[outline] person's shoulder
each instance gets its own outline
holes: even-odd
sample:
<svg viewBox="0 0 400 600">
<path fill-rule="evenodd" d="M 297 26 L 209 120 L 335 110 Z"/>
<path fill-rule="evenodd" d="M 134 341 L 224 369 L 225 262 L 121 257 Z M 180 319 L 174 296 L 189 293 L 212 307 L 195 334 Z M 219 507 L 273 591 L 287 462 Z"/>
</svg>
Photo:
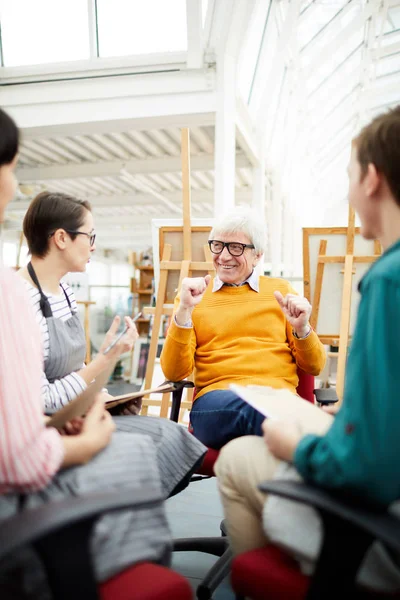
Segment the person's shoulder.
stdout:
<svg viewBox="0 0 400 600">
<path fill-rule="evenodd" d="M 15 307 L 26 306 L 29 304 L 29 296 L 27 292 L 26 281 L 14 271 L 11 268 L 0 268 L 0 291 L 1 289 L 0 297 L 7 301 L 7 298 L 12 298 Z"/>
<path fill-rule="evenodd" d="M 376 285 L 379 281 L 383 284 L 388 283 L 400 287 L 400 242 L 398 242 L 394 248 L 390 249 L 386 252 L 373 263 L 366 275 L 362 283 L 362 287 L 366 288 L 372 285 Z"/>
<path fill-rule="evenodd" d="M 265 291 L 280 291 L 284 295 L 290 293 L 291 287 L 290 283 L 286 280 L 282 278 L 265 276 L 260 276 L 259 280 L 260 290 Z"/>
</svg>

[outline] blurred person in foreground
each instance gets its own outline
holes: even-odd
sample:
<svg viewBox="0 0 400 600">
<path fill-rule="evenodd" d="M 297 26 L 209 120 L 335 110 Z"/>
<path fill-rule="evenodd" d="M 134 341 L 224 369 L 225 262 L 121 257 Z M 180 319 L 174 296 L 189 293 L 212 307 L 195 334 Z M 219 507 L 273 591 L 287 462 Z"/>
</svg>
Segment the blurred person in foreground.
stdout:
<svg viewBox="0 0 400 600">
<path fill-rule="evenodd" d="M 96 400 L 85 418 L 75 425 L 75 435 L 63 435 L 53 428 L 45 428 L 41 388 L 43 363 L 41 336 L 30 305 L 26 287 L 20 277 L 10 270 L 0 267 L 0 520 L 49 502 L 103 490 L 145 489 L 157 496 L 163 491 L 156 449 L 151 438 L 146 435 L 116 432 L 114 424 L 101 399 Z M 145 561 L 169 564 L 172 543 L 164 506 L 160 505 L 150 508 L 123 511 L 101 517 L 93 529 L 91 545 L 97 582 L 102 582 L 135 563 Z M 33 550 L 28 548 L 15 553 L 0 564 L 0 597 L 15 598 L 22 596 L 42 600 L 50 598 L 42 566 Z M 14 196 L 16 189 L 15 168 L 18 154 L 19 136 L 15 122 L 0 108 L 0 223 L 4 218 L 5 208 Z M 125 350 L 131 348 L 136 334 L 129 319 L 128 331 L 109 353 L 115 359 Z"/>
<path fill-rule="evenodd" d="M 291 420 L 265 420 L 263 424 L 264 439 L 250 436 L 233 441 L 222 450 L 215 467 L 232 545 L 235 554 L 263 546 L 270 541 L 284 548 L 297 559 L 302 570 L 308 574 L 313 571 L 320 549 L 322 536 L 320 519 L 313 509 L 276 497 L 268 498 L 258 490 L 258 484 L 269 479 L 301 479 L 332 491 L 342 492 L 391 511 L 400 517 L 400 405 L 399 401 L 400 379 L 400 319 L 400 106 L 377 117 L 362 129 L 353 141 L 348 169 L 349 183 L 349 201 L 361 219 L 361 236 L 369 240 L 379 239 L 384 251 L 361 280 L 359 290 L 361 295 L 356 325 L 347 362 L 343 403 L 325 435 L 302 435 L 294 414 Z M 376 542 L 368 552 L 358 574 L 359 583 L 379 591 L 400 592 L 400 557 Z"/>
</svg>

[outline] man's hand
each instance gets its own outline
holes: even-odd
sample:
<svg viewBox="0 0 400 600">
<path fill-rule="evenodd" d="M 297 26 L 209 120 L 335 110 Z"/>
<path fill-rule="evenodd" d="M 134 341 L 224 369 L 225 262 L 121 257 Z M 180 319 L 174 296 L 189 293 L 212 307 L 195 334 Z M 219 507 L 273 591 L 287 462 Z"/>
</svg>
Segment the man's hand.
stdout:
<svg viewBox="0 0 400 600">
<path fill-rule="evenodd" d="M 211 275 L 206 275 L 205 277 L 189 278 L 183 278 L 182 283 L 180 294 L 180 306 L 183 308 L 194 308 L 202 299 L 208 285 L 211 279 Z"/>
<path fill-rule="evenodd" d="M 284 460 L 288 462 L 292 462 L 295 450 L 302 436 L 300 428 L 298 424 L 295 420 L 284 420 L 266 419 L 262 425 L 264 435 L 264 439 L 269 450 L 273 455 L 279 459 Z"/>
<path fill-rule="evenodd" d="M 180 304 L 175 316 L 177 323 L 182 326 L 191 318 L 191 314 L 195 306 L 200 303 L 211 279 L 211 275 L 206 275 L 205 277 L 189 278 L 183 278 L 180 293 Z"/>
<path fill-rule="evenodd" d="M 284 298 L 280 291 L 275 291 L 274 295 L 279 305 L 287 320 L 291 325 L 293 329 L 299 337 L 303 337 L 307 335 L 312 327 L 309 324 L 309 319 L 312 311 L 312 307 L 306 298 L 292 294 L 287 294 Z"/>
</svg>

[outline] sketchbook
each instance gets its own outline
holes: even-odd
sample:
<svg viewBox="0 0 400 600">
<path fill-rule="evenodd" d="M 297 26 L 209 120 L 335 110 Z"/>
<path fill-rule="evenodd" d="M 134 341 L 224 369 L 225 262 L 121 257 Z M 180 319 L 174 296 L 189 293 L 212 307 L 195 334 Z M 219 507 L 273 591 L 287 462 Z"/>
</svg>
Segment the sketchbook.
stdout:
<svg viewBox="0 0 400 600">
<path fill-rule="evenodd" d="M 134 399 L 143 397 L 152 393 L 164 393 L 172 391 L 175 389 L 172 383 L 168 382 L 155 388 L 151 388 L 142 390 L 136 392 L 132 392 L 114 397 L 104 404 L 107 409 L 110 409 L 120 404 L 122 404 Z"/>
<path fill-rule="evenodd" d="M 85 415 L 93 403 L 97 394 L 100 393 L 105 386 L 114 370 L 117 360 L 117 359 L 109 364 L 94 380 L 86 389 L 73 400 L 55 413 L 54 413 L 46 423 L 46 427 L 54 427 L 58 429 L 62 428 L 71 419 Z"/>
<path fill-rule="evenodd" d="M 97 394 L 100 393 L 105 386 L 115 367 L 115 362 L 111 366 L 106 369 L 79 395 L 74 400 L 52 415 L 46 423 L 46 427 L 54 427 L 58 429 L 62 428 L 71 419 L 85 415 L 93 403 Z M 109 401 L 105 403 L 106 409 L 110 409 L 117 405 L 122 404 L 136 398 L 139 398 L 145 395 L 158 392 L 163 393 L 174 390 L 173 384 L 169 382 L 157 387 L 129 393 L 114 397 Z"/>
<path fill-rule="evenodd" d="M 230 387 L 237 395 L 266 417 L 273 419 L 295 419 L 299 424 L 303 435 L 309 434 L 324 435 L 330 427 L 333 421 L 334 417 L 327 413 L 317 406 L 303 399 L 286 389 L 276 389 L 271 387 L 257 386 L 243 386 L 231 383 Z"/>
</svg>

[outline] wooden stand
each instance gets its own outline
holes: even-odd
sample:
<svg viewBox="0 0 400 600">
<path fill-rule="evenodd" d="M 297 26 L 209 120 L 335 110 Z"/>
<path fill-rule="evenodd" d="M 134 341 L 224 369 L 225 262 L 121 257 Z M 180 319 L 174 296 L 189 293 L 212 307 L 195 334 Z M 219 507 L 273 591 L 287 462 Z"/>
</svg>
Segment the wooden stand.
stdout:
<svg viewBox="0 0 400 600">
<path fill-rule="evenodd" d="M 84 305 L 84 327 L 86 342 L 86 356 L 85 360 L 86 364 L 89 364 L 91 360 L 91 353 L 90 330 L 90 317 L 89 310 L 89 306 L 97 303 L 93 301 L 77 301 L 77 304 Z"/>
<path fill-rule="evenodd" d="M 310 321 L 312 326 L 317 332 L 321 340 L 325 344 L 338 345 L 338 357 L 336 389 L 340 403 L 343 397 L 346 362 L 350 336 L 349 335 L 352 303 L 353 276 L 356 272 L 355 268 L 356 264 L 373 263 L 381 253 L 380 243 L 376 241 L 373 247 L 374 255 L 354 255 L 354 249 L 355 233 L 359 234 L 359 230 L 355 228 L 355 211 L 350 206 L 347 228 L 303 229 L 304 291 L 304 295 L 312 303 L 313 309 Z M 343 274 L 339 334 L 321 334 L 318 325 L 318 320 L 321 303 L 321 297 L 325 265 L 334 263 L 344 264 L 344 268 L 339 272 Z M 320 239 L 313 296 L 311 299 L 310 270 L 310 257 L 309 234 L 325 234 L 329 236 L 338 234 L 346 236 L 346 254 L 342 256 L 327 256 L 327 248 L 328 240 Z"/>
<path fill-rule="evenodd" d="M 182 172 L 183 194 L 183 227 L 173 229 L 181 232 L 182 245 L 172 248 L 171 244 L 161 241 L 160 246 L 161 261 L 160 266 L 160 274 L 155 308 L 145 309 L 144 313 L 154 315 L 144 388 L 151 388 L 162 316 L 167 315 L 171 316 L 173 311 L 170 299 L 172 275 L 179 273 L 178 286 L 179 290 L 183 278 L 190 276 L 202 276 L 208 273 L 213 273 L 213 265 L 210 251 L 206 243 L 210 228 L 202 228 L 204 232 L 204 260 L 192 261 L 192 230 L 190 219 L 190 152 L 189 129 L 182 129 Z M 167 417 L 170 403 L 170 393 L 164 394 L 161 401 L 152 401 L 149 397 L 144 397 L 142 414 L 147 414 L 149 405 L 160 406 L 160 417 Z M 172 253 L 183 248 L 182 258 L 178 260 L 172 260 Z M 183 410 L 191 407 L 191 401 L 185 401 L 181 406 Z M 174 294 L 178 291 L 174 285 Z"/>
</svg>

